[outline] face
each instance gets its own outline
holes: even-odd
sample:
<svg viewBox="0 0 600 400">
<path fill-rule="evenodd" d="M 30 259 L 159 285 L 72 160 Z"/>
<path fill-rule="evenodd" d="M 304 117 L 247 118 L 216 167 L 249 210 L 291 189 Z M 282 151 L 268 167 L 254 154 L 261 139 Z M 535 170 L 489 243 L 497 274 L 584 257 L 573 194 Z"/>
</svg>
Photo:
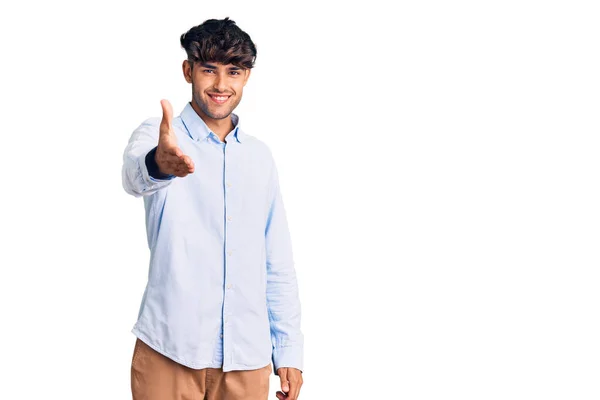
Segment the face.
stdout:
<svg viewBox="0 0 600 400">
<path fill-rule="evenodd" d="M 222 119 L 227 118 L 240 102 L 242 98 L 243 89 L 250 75 L 251 69 L 243 69 L 231 64 L 224 65 L 224 64 L 213 62 L 202 63 L 198 62 L 194 63 L 193 68 L 189 60 L 183 61 L 183 70 L 186 81 L 192 84 L 192 91 L 193 101 L 196 110 L 200 109 L 202 113 L 209 118 L 216 119 Z"/>
</svg>

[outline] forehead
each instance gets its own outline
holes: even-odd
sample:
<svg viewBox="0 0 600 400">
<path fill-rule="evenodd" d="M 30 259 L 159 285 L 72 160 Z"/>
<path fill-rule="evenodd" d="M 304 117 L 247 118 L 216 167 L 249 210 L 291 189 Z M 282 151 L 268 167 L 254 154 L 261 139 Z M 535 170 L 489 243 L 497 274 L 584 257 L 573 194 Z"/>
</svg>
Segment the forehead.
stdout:
<svg viewBox="0 0 600 400">
<path fill-rule="evenodd" d="M 201 62 L 198 62 L 202 67 L 214 69 L 223 69 L 236 70 L 240 70 L 243 69 L 239 67 L 232 64 L 225 64 L 218 62 L 211 61 L 203 62 L 199 61 Z"/>
</svg>

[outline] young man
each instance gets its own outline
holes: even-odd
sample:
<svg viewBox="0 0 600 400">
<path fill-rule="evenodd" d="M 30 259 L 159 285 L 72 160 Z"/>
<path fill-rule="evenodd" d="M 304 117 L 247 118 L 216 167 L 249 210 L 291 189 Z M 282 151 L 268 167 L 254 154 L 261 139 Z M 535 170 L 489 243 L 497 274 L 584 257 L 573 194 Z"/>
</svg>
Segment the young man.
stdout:
<svg viewBox="0 0 600 400">
<path fill-rule="evenodd" d="M 185 80 L 192 85 L 192 99 L 177 118 L 173 118 L 170 102 L 162 100 L 163 117 L 146 119 L 132 134 L 123 156 L 122 180 L 125 192 L 144 199 L 148 245 L 151 251 L 148 279 L 136 323 L 131 331 L 137 336 L 131 364 L 131 387 L 134 400 L 164 400 L 188 398 L 214 400 L 267 400 L 271 370 L 280 377 L 282 390 L 275 394 L 280 399 L 296 400 L 303 381 L 303 335 L 300 328 L 301 311 L 290 237 L 274 159 L 266 144 L 243 131 L 234 110 L 240 101 L 256 57 L 256 48 L 250 37 L 228 18 L 221 20 L 211 19 L 181 35 L 180 41 L 188 56 L 182 66 Z"/>
</svg>

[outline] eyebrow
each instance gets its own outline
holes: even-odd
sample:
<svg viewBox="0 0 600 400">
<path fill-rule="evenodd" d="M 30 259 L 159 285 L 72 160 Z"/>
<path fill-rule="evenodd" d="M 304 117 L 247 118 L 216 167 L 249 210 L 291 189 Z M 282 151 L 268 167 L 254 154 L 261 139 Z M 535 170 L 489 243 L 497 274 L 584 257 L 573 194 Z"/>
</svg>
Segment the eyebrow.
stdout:
<svg viewBox="0 0 600 400">
<path fill-rule="evenodd" d="M 201 61 L 201 65 L 204 67 L 212 69 L 216 69 L 218 68 L 214 65 L 202 62 Z M 235 66 L 233 66 L 228 68 L 230 70 L 241 70 L 242 68 Z"/>
</svg>

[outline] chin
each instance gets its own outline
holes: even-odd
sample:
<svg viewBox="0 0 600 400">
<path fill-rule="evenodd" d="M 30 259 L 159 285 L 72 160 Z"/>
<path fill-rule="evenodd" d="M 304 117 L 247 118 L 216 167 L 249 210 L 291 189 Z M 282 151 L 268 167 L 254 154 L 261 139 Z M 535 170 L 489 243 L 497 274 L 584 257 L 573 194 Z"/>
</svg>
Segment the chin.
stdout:
<svg viewBox="0 0 600 400">
<path fill-rule="evenodd" d="M 210 118 L 215 119 L 223 119 L 228 117 L 231 113 L 231 111 L 225 112 L 221 111 L 221 112 L 214 113 L 212 112 L 208 112 L 206 113 Z"/>
</svg>

